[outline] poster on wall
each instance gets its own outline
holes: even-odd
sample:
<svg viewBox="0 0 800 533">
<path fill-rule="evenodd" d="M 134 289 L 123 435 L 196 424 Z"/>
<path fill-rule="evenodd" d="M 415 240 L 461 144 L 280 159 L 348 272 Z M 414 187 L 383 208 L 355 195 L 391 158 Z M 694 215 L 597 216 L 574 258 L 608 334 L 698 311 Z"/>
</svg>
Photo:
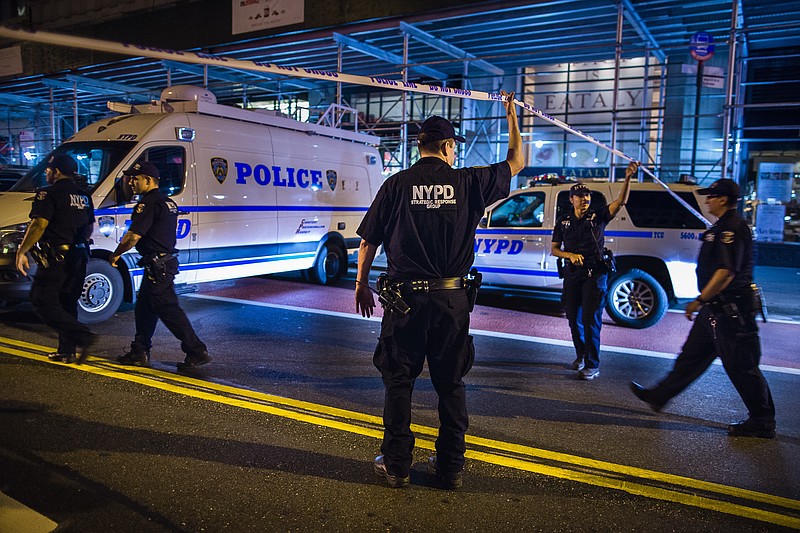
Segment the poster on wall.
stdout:
<svg viewBox="0 0 800 533">
<path fill-rule="evenodd" d="M 232 0 L 232 33 L 233 35 L 304 22 L 304 1 L 292 0 Z"/>
<path fill-rule="evenodd" d="M 795 166 L 793 163 L 761 162 L 758 167 L 757 182 L 757 196 L 760 201 L 765 203 L 769 201 L 787 203 L 791 200 L 792 182 L 792 178 Z"/>
<path fill-rule="evenodd" d="M 779 204 L 774 204 L 758 203 L 756 210 L 756 219 L 755 236 L 757 241 L 764 242 L 783 242 L 784 238 L 784 221 L 786 206 Z"/>
</svg>

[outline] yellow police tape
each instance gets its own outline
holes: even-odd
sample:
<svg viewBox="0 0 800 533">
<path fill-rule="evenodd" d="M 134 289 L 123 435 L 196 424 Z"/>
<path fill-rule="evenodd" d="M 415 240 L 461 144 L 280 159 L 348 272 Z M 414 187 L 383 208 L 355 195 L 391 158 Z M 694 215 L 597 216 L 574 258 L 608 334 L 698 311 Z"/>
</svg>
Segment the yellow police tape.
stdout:
<svg viewBox="0 0 800 533">
<path fill-rule="evenodd" d="M 800 517 L 792 511 L 800 511 L 800 501 L 716 483 L 516 444 L 468 435 L 466 456 L 474 460 L 514 469 L 621 491 L 631 494 L 714 511 L 800 530 Z M 52 352 L 52 348 L 0 336 L 0 343 L 26 349 L 22 350 L 0 345 L 0 352 L 33 360 L 66 367 L 114 379 L 118 379 L 190 397 L 206 400 L 378 439 L 383 439 L 382 419 L 376 416 L 230 386 L 150 368 L 124 367 L 104 359 L 91 357 L 88 364 L 78 366 L 49 361 L 44 354 Z M 433 450 L 438 429 L 425 426 L 411 425 L 417 436 L 416 447 Z M 764 504 L 774 510 L 767 510 L 717 498 L 723 496 L 745 502 Z"/>
</svg>

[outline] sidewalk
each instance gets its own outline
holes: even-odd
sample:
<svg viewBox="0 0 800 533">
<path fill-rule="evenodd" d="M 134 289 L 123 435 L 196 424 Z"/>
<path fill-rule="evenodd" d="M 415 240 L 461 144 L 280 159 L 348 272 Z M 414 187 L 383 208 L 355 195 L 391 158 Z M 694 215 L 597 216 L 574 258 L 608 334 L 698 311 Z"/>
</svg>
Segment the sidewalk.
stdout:
<svg viewBox="0 0 800 533">
<path fill-rule="evenodd" d="M 754 277 L 756 282 L 762 289 L 770 318 L 796 321 L 800 323 L 800 269 L 792 267 L 756 266 L 754 270 Z"/>
</svg>

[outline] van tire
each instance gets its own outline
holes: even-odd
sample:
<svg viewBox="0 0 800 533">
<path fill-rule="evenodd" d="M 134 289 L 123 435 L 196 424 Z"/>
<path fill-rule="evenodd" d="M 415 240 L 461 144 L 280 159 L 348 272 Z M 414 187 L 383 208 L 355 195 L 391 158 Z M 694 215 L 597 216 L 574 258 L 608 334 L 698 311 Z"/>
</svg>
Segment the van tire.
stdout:
<svg viewBox="0 0 800 533">
<path fill-rule="evenodd" d="M 327 242 L 322 245 L 315 261 L 314 266 L 307 270 L 308 276 L 311 281 L 323 285 L 330 285 L 341 279 L 348 269 L 347 255 L 342 248 L 331 242 Z"/>
<path fill-rule="evenodd" d="M 630 269 L 612 278 L 609 283 L 607 296 L 608 300 L 606 310 L 608 314 L 616 324 L 637 329 L 642 329 L 650 327 L 657 323 L 666 312 L 668 305 L 668 298 L 666 292 L 653 276 L 640 269 Z"/>
<path fill-rule="evenodd" d="M 98 258 L 92 258 L 88 261 L 86 275 L 78 303 L 78 318 L 80 322 L 87 324 L 93 324 L 106 321 L 116 313 L 123 299 L 124 293 L 124 285 L 122 276 L 119 270 L 106 261 Z"/>
</svg>

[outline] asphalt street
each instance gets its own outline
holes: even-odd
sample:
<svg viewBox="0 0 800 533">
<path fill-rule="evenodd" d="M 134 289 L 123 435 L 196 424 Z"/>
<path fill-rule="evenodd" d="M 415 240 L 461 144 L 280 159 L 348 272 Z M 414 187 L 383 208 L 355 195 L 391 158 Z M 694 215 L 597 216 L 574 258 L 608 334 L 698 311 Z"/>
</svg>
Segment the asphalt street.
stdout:
<svg viewBox="0 0 800 533">
<path fill-rule="evenodd" d="M 572 360 L 570 347 L 519 335 L 476 334 L 477 359 L 467 379 L 471 421 L 464 489 L 454 492 L 441 490 L 423 469 L 437 428 L 435 393 L 425 372 L 414 391 L 414 417 L 417 445 L 410 488 L 393 490 L 371 471 L 381 438 L 382 385 L 371 360 L 380 323 L 347 313 L 220 296 L 209 290 L 181 299 L 201 337 L 209 346 L 215 361 L 195 374 L 178 374 L 175 364 L 183 358 L 177 341 L 159 325 L 151 369 L 129 369 L 112 362 L 129 344 L 133 331 L 133 311 L 128 307 L 96 329 L 102 336 L 87 365 L 52 364 L 44 356 L 55 340 L 25 304 L 0 311 L 0 478 L 0 492 L 58 524 L 58 531 L 642 531 L 774 531 L 800 528 L 800 417 L 794 408 L 800 373 L 791 368 L 766 371 L 778 410 L 778 438 L 771 440 L 727 437 L 725 424 L 746 417 L 744 407 L 718 364 L 658 415 L 632 397 L 626 386 L 631 379 L 656 378 L 670 369 L 670 359 L 644 356 L 634 350 L 604 350 L 602 379 L 582 383 L 567 366 Z M 340 297 L 343 287 L 312 288 L 319 303 Z"/>
</svg>

